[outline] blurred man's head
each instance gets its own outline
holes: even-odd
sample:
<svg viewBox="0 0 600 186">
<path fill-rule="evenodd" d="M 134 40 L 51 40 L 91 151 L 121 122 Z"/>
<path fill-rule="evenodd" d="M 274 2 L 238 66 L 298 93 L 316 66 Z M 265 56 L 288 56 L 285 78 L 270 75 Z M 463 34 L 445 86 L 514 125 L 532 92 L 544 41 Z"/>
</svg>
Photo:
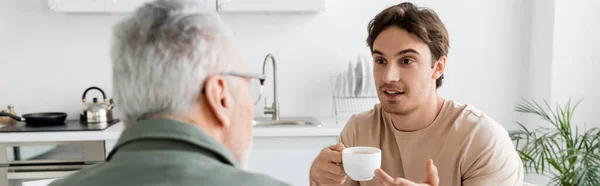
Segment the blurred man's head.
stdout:
<svg viewBox="0 0 600 186">
<path fill-rule="evenodd" d="M 206 7 L 194 1 L 178 0 L 159 0 L 140 7 L 135 14 L 114 27 L 114 41 L 111 53 L 113 64 L 113 82 L 116 107 L 121 111 L 123 118 L 128 125 L 142 119 L 154 117 L 166 117 L 185 121 L 197 125 L 232 151 L 240 163 L 244 164 L 252 142 L 251 134 L 253 111 L 253 101 L 250 94 L 249 85 L 250 78 L 220 75 L 225 72 L 245 72 L 238 48 L 230 33 L 217 14 L 202 12 Z"/>
<path fill-rule="evenodd" d="M 379 98 L 384 110 L 390 113 L 401 115 L 409 114 L 416 110 L 427 100 L 436 98 L 436 89 L 442 85 L 443 76 L 449 45 L 448 33 L 443 23 L 433 10 L 418 7 L 410 3 L 402 3 L 383 10 L 369 24 L 367 42 L 371 50 L 374 62 L 374 76 Z"/>
</svg>

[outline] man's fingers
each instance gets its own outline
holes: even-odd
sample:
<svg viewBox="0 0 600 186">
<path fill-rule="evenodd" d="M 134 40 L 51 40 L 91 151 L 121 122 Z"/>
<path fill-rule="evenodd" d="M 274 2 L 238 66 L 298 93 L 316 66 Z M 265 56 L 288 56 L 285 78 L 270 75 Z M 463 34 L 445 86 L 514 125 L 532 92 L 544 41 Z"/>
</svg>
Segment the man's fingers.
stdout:
<svg viewBox="0 0 600 186">
<path fill-rule="evenodd" d="M 321 184 L 320 182 L 319 186 L 324 185 L 339 186 L 343 184 L 345 182 L 346 178 L 342 179 L 337 179 L 325 178 L 325 179 Z"/>
<path fill-rule="evenodd" d="M 331 150 L 340 152 L 345 148 L 344 144 L 340 143 L 337 143 L 337 144 L 330 146 L 329 149 L 331 149 Z"/>
<path fill-rule="evenodd" d="M 346 175 L 341 175 L 333 173 L 333 172 L 338 171 L 337 166 L 332 163 L 328 163 L 330 164 L 326 166 L 322 166 L 322 165 L 317 168 L 319 173 L 320 181 L 318 182 L 320 186 L 324 184 L 328 185 L 342 185 L 339 183 L 341 183 L 346 179 Z"/>
<path fill-rule="evenodd" d="M 426 169 L 427 178 L 426 179 L 426 183 L 430 184 L 432 186 L 438 186 L 439 184 L 439 179 L 437 167 L 434 165 L 433 160 L 429 159 L 427 162 Z"/>
<path fill-rule="evenodd" d="M 425 183 L 421 184 L 417 184 L 409 180 L 408 180 L 401 178 L 394 178 L 389 175 L 381 169 L 377 169 L 375 172 L 375 176 L 379 181 L 379 183 L 383 186 L 418 186 L 416 185 L 423 186 L 438 186 L 439 184 L 439 180 L 437 167 L 433 164 L 433 162 L 430 158 L 427 162 L 426 169 L 426 175 L 427 175 Z"/>
<path fill-rule="evenodd" d="M 382 170 L 381 169 L 377 169 L 375 172 L 375 177 L 379 180 L 381 185 L 386 186 L 416 186 L 417 184 L 409 180 L 408 180 L 401 178 L 394 178 L 389 175 Z"/>
<path fill-rule="evenodd" d="M 375 172 L 375 177 L 383 183 L 385 184 L 383 185 L 392 185 L 394 181 L 394 178 L 390 176 L 381 169 L 376 169 Z"/>
<path fill-rule="evenodd" d="M 329 166 L 326 168 L 325 169 L 330 173 L 334 175 L 341 176 L 346 176 L 346 174 L 341 165 L 336 165 L 332 163 L 333 164 L 330 164 L 334 166 Z"/>
<path fill-rule="evenodd" d="M 386 184 L 382 181 L 379 179 L 377 179 L 379 184 L 379 186 L 387 186 L 387 184 Z"/>
<path fill-rule="evenodd" d="M 324 177 L 327 177 L 333 179 L 340 179 L 346 176 L 345 171 L 344 173 L 343 169 L 338 166 L 336 166 L 332 164 L 334 166 L 331 166 L 323 167 L 322 170 Z"/>
<path fill-rule="evenodd" d="M 342 184 L 346 179 L 346 175 L 341 165 L 342 161 L 342 153 L 334 150 L 340 149 L 344 149 L 342 144 L 336 144 L 336 145 L 323 149 L 320 153 L 316 160 L 311 169 L 311 179 L 316 183 L 320 185 L 334 185 L 338 186 Z"/>
<path fill-rule="evenodd" d="M 340 152 L 334 151 L 330 149 L 324 149 L 321 153 L 322 160 L 323 160 L 329 163 L 331 162 L 336 163 L 342 163 L 342 153 Z"/>
</svg>

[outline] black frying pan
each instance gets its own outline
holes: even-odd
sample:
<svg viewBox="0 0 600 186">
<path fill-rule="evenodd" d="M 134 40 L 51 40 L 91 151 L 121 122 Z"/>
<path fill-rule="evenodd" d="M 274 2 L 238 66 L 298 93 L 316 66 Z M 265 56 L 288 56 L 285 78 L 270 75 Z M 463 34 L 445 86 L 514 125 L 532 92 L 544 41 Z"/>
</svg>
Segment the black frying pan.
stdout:
<svg viewBox="0 0 600 186">
<path fill-rule="evenodd" d="M 37 113 L 25 114 L 21 117 L 8 113 L 4 112 L 0 112 L 0 116 L 8 116 L 15 120 L 20 121 L 26 122 L 28 126 L 29 125 L 39 126 L 58 125 L 63 124 L 67 117 L 66 113 L 59 112 L 55 112 Z"/>
</svg>

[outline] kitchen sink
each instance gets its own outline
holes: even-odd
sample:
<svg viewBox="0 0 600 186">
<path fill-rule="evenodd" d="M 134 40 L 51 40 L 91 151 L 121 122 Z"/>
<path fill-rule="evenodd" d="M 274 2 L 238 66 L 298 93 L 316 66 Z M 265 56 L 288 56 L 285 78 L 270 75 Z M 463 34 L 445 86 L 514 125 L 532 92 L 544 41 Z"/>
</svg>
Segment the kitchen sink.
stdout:
<svg viewBox="0 0 600 186">
<path fill-rule="evenodd" d="M 290 117 L 283 117 L 278 120 L 273 120 L 270 118 L 255 118 L 252 123 L 254 128 L 269 127 L 322 127 L 322 125 L 317 119 L 308 117 L 298 117 L 294 118 Z"/>
</svg>

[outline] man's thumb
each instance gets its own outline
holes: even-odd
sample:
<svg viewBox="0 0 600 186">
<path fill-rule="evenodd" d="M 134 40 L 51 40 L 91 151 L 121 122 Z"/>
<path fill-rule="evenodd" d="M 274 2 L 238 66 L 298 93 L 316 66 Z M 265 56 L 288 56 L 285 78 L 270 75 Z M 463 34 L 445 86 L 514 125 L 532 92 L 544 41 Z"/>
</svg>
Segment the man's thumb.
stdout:
<svg viewBox="0 0 600 186">
<path fill-rule="evenodd" d="M 427 183 L 432 186 L 438 186 L 439 184 L 439 179 L 437 167 L 434 165 L 433 160 L 429 159 L 427 162 L 426 168 L 426 172 L 427 176 L 426 183 Z"/>
<path fill-rule="evenodd" d="M 330 149 L 334 151 L 338 151 L 341 152 L 344 148 L 345 150 L 345 148 L 344 144 L 340 143 L 338 143 L 335 145 L 330 146 Z"/>
</svg>

